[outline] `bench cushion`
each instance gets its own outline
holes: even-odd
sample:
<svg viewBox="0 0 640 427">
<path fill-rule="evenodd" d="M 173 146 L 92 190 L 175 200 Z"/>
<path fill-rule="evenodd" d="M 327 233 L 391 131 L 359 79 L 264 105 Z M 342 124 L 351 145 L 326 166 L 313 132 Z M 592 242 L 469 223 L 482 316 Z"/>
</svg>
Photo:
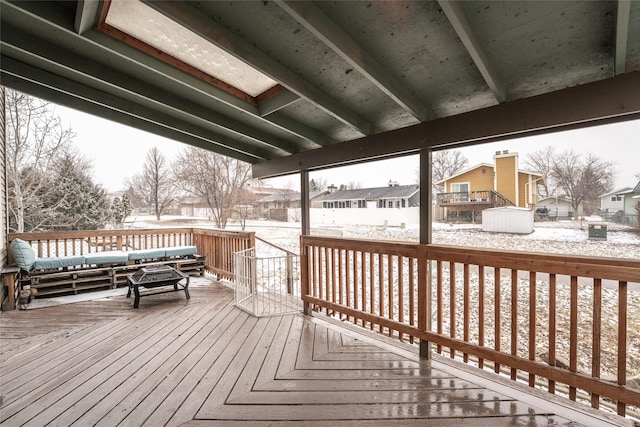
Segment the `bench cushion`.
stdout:
<svg viewBox="0 0 640 427">
<path fill-rule="evenodd" d="M 127 252 L 129 260 L 139 260 L 148 259 L 161 258 L 165 256 L 165 248 L 158 248 L 156 249 L 152 249 L 136 250 Z"/>
<path fill-rule="evenodd" d="M 166 257 L 182 256 L 195 255 L 197 252 L 197 246 L 175 246 L 174 247 L 170 247 L 164 248 Z"/>
<path fill-rule="evenodd" d="M 10 250 L 12 254 L 14 260 L 17 266 L 22 269 L 28 271 L 32 268 L 36 258 L 35 253 L 33 249 L 29 243 L 21 239 L 17 238 L 11 242 L 10 246 Z"/>
<path fill-rule="evenodd" d="M 53 257 L 37 258 L 33 265 L 35 270 L 42 270 L 62 268 L 72 266 L 79 266 L 85 263 L 85 256 L 68 256 L 66 257 Z"/>
<path fill-rule="evenodd" d="M 86 264 L 110 264 L 125 263 L 129 260 L 127 253 L 118 249 L 113 251 L 107 251 L 91 253 L 85 255 Z"/>
</svg>

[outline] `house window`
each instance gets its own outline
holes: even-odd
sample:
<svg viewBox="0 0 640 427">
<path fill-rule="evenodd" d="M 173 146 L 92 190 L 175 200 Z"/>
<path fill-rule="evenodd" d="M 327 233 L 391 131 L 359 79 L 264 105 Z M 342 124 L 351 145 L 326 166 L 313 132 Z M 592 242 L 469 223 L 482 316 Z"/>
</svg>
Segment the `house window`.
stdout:
<svg viewBox="0 0 640 427">
<path fill-rule="evenodd" d="M 618 196 L 613 196 L 611 197 L 611 201 L 614 202 L 622 201 L 622 196 L 616 195 Z"/>
<path fill-rule="evenodd" d="M 396 208 L 400 208 L 400 201 L 396 201 Z"/>
<path fill-rule="evenodd" d="M 406 200 L 404 199 L 402 199 L 401 204 L 402 208 L 406 207 Z"/>
<path fill-rule="evenodd" d="M 450 186 L 450 193 L 458 193 L 453 195 L 452 200 L 456 202 L 464 202 L 469 200 L 469 183 L 451 183 Z"/>
</svg>

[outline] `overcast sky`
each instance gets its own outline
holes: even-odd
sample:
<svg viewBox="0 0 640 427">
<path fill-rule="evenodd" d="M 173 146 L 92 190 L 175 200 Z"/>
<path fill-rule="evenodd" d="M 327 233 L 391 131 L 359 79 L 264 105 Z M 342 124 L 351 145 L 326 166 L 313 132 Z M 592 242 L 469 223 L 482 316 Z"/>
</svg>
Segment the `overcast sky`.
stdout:
<svg viewBox="0 0 640 427">
<path fill-rule="evenodd" d="M 153 146 L 158 147 L 170 161 L 186 145 L 80 112 L 59 106 L 55 109 L 65 125 L 71 127 L 76 134 L 75 145 L 92 163 L 95 181 L 110 191 L 123 190 L 123 181 L 141 171 L 146 154 Z M 558 152 L 571 149 L 577 152 L 595 154 L 604 160 L 616 163 L 617 174 L 614 187 L 633 187 L 638 181 L 633 175 L 640 173 L 640 120 L 532 137 L 521 138 L 460 149 L 471 166 L 481 163 L 492 163 L 495 151 L 508 150 L 519 154 L 521 169 L 528 153 L 550 145 L 555 147 Z M 311 178 L 322 178 L 329 184 L 359 183 L 363 187 L 385 186 L 391 179 L 402 185 L 417 183 L 418 156 L 401 158 L 316 172 L 311 174 Z M 271 180 L 272 185 L 295 188 L 300 188 L 297 176 Z"/>
</svg>

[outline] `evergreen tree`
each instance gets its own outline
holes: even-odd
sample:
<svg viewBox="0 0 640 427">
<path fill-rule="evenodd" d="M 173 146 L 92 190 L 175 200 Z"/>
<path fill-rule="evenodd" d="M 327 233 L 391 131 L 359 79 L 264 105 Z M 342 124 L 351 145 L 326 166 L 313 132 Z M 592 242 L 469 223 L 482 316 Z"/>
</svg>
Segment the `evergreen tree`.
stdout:
<svg viewBox="0 0 640 427">
<path fill-rule="evenodd" d="M 111 208 L 111 212 L 114 223 L 119 227 L 123 225 L 125 220 L 133 211 L 132 205 L 128 194 L 124 193 L 121 199 L 117 197 L 112 201 Z"/>
<path fill-rule="evenodd" d="M 59 230 L 94 230 L 103 227 L 109 221 L 111 214 L 107 195 L 105 190 L 100 186 L 95 184 L 87 172 L 90 168 L 89 162 L 85 159 L 67 152 L 61 159 L 58 165 L 53 182 L 53 188 L 42 197 L 43 206 L 56 206 L 56 209 L 51 211 L 47 228 Z"/>
</svg>

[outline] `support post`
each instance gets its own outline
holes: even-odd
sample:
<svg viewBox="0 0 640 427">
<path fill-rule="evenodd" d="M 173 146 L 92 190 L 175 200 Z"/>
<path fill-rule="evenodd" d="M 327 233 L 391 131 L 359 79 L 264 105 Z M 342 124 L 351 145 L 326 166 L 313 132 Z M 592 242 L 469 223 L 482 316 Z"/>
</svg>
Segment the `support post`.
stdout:
<svg viewBox="0 0 640 427">
<path fill-rule="evenodd" d="M 420 242 L 421 246 L 431 243 L 432 239 L 432 222 L 433 194 L 431 182 L 432 180 L 432 152 L 430 148 L 420 150 L 419 168 L 420 186 Z M 428 260 L 428 252 L 425 247 L 419 251 L 419 257 L 418 264 L 419 270 L 418 274 L 419 320 L 419 327 L 427 331 L 431 331 L 431 297 L 432 293 L 431 284 L 431 269 Z M 419 350 L 420 357 L 428 359 L 431 358 L 431 343 L 421 339 Z"/>
<path fill-rule="evenodd" d="M 310 235 L 310 218 L 309 185 L 309 170 L 300 170 L 301 207 L 301 235 L 306 236 Z M 306 250 L 301 243 L 300 252 L 301 284 L 301 297 L 303 298 L 303 311 L 305 315 L 309 315 L 310 311 L 309 304 L 304 299 L 304 298 L 308 293 L 309 286 L 308 261 Z"/>
</svg>

